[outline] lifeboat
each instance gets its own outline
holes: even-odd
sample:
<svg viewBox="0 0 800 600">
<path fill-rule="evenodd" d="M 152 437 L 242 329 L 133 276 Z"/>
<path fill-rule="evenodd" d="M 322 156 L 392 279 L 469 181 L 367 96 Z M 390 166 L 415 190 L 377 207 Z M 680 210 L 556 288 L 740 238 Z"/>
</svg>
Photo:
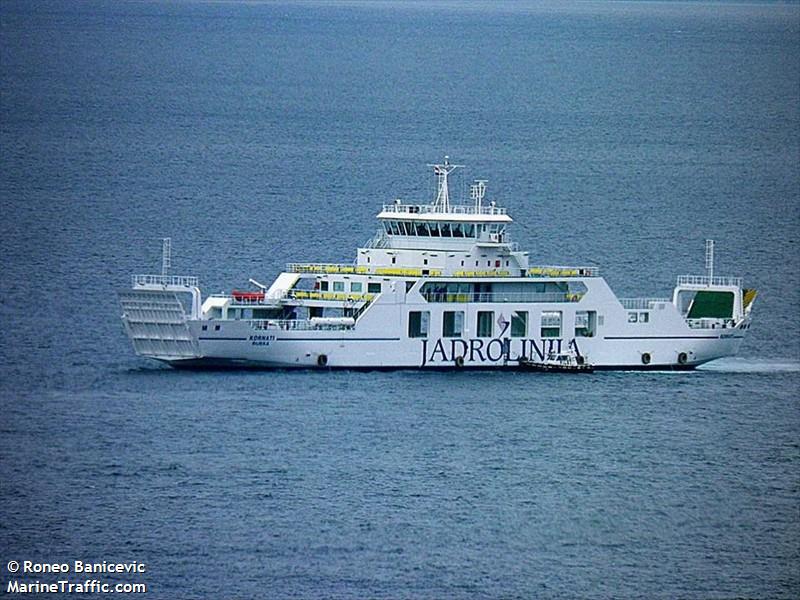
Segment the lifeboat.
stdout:
<svg viewBox="0 0 800 600">
<path fill-rule="evenodd" d="M 265 291 L 250 291 L 232 290 L 232 296 L 235 301 L 242 302 L 260 302 L 264 300 L 265 296 Z"/>
</svg>

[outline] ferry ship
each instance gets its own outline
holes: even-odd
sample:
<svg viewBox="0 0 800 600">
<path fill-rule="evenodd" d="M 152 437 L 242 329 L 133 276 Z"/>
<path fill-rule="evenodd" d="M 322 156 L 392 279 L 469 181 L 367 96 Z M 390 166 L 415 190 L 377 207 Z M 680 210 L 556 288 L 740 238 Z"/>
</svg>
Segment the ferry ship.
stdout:
<svg viewBox="0 0 800 600">
<path fill-rule="evenodd" d="M 596 369 L 692 369 L 708 361 L 735 354 L 750 325 L 756 290 L 744 289 L 740 278 L 714 276 L 714 244 L 706 241 L 706 275 L 679 276 L 670 298 L 617 298 L 595 266 L 536 265 L 510 239 L 507 228 L 513 222 L 506 209 L 485 200 L 486 180 L 477 180 L 470 188 L 470 199 L 464 204 L 451 203 L 448 178 L 459 165 L 445 161 L 432 166 L 437 182 L 435 199 L 429 203 L 407 203 L 398 199 L 384 205 L 377 217 L 381 229 L 358 250 L 353 264 L 292 263 L 268 286 L 251 279 L 252 288 L 202 297 L 196 277 L 170 275 L 170 239 L 165 239 L 161 274 L 134 275 L 132 288 L 119 293 L 124 327 L 137 354 L 177 367 L 212 368 L 519 368 L 567 352 L 579 362 Z"/>
</svg>

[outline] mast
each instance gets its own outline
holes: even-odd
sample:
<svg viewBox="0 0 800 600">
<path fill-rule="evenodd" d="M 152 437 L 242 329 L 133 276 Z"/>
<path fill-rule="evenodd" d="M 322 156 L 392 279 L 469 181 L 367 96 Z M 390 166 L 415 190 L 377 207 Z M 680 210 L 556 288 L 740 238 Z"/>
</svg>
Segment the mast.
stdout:
<svg viewBox="0 0 800 600">
<path fill-rule="evenodd" d="M 167 237 L 162 239 L 162 269 L 161 276 L 167 276 L 171 267 L 171 238 Z"/>
<path fill-rule="evenodd" d="M 431 164 L 427 165 L 434 168 L 434 172 L 438 178 L 438 187 L 437 196 L 434 202 L 433 206 L 439 209 L 440 212 L 446 213 L 450 212 L 448 177 L 455 169 L 463 167 L 463 165 L 453 165 L 449 163 L 449 157 L 445 155 L 443 164 Z"/>
<path fill-rule="evenodd" d="M 708 238 L 705 243 L 705 266 L 707 271 L 708 281 L 708 285 L 713 285 L 714 265 L 714 240 Z"/>
</svg>

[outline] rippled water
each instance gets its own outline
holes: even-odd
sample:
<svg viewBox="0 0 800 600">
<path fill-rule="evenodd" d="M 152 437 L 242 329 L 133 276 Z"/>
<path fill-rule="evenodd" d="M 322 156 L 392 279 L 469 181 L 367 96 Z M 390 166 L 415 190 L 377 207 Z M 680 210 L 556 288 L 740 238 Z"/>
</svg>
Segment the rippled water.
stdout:
<svg viewBox="0 0 800 600">
<path fill-rule="evenodd" d="M 800 8 L 797 4 L 659 3 L 399 3 L 11 2 L 0 3 L 0 193 L 3 271 L 0 281 L 0 584 L 7 585 L 7 560 L 137 560 L 147 562 L 148 597 L 548 598 L 553 597 L 798 597 L 800 573 L 800 344 L 791 322 L 800 312 L 797 247 L 800 236 Z M 717 239 L 718 274 L 741 276 L 760 291 L 753 326 L 740 354 L 689 373 L 602 373 L 577 377 L 515 373 L 339 372 L 176 372 L 135 358 L 122 331 L 114 291 L 128 284 L 130 274 L 159 268 L 159 237 L 173 237 L 175 272 L 198 275 L 206 293 L 243 286 L 249 277 L 268 281 L 289 261 L 350 261 L 355 246 L 371 236 L 379 204 L 394 197 L 429 198 L 433 185 L 424 165 L 447 153 L 468 167 L 465 179 L 488 177 L 491 194 L 515 217 L 514 235 L 537 263 L 596 263 L 620 296 L 665 296 L 678 274 L 702 272 L 704 238 Z"/>
</svg>

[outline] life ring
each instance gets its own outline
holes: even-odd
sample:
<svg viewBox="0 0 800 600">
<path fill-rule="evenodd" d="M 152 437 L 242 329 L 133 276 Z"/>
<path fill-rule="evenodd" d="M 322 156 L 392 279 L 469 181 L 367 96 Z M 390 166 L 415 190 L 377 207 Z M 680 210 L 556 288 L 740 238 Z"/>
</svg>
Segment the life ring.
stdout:
<svg viewBox="0 0 800 600">
<path fill-rule="evenodd" d="M 328 362 L 328 360 L 327 355 L 323 354 L 320 354 L 317 359 L 317 362 L 318 366 L 323 367 L 327 366 Z"/>
<path fill-rule="evenodd" d="M 464 357 L 462 356 L 457 356 L 454 360 L 455 366 L 458 368 L 462 368 L 464 365 Z"/>
<path fill-rule="evenodd" d="M 686 364 L 688 360 L 688 356 L 685 352 L 681 352 L 678 356 L 678 363 L 682 365 Z"/>
<path fill-rule="evenodd" d="M 644 352 L 646 353 L 642 353 L 641 359 L 643 364 L 646 365 L 650 364 L 651 360 L 651 356 L 650 353 Z"/>
</svg>

